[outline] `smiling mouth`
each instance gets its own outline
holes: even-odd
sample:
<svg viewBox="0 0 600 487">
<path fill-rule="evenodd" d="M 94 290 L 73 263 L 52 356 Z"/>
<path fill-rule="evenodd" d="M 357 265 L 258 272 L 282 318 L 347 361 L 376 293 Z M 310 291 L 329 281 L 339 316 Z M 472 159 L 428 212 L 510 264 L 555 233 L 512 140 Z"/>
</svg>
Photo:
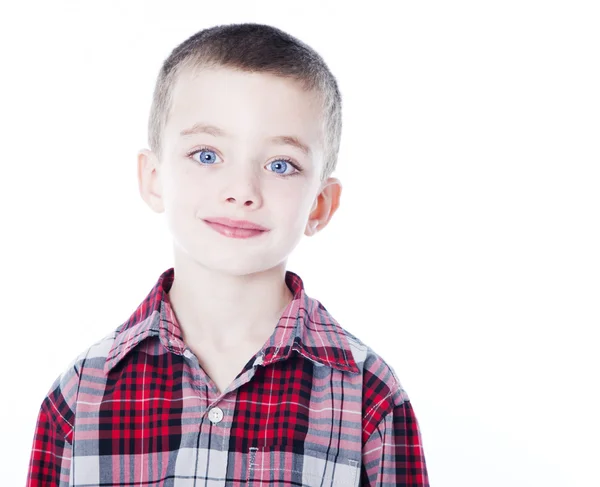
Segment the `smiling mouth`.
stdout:
<svg viewBox="0 0 600 487">
<path fill-rule="evenodd" d="M 268 230 L 248 229 L 242 228 L 232 227 L 218 223 L 208 221 L 204 220 L 207 225 L 217 232 L 225 236 L 232 238 L 249 238 L 261 235 L 268 232 Z"/>
</svg>

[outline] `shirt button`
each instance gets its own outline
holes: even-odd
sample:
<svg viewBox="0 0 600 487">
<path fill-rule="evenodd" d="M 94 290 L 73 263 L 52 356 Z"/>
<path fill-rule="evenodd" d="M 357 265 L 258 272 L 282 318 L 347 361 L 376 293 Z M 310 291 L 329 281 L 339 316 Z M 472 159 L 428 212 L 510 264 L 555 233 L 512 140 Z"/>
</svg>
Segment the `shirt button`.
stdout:
<svg viewBox="0 0 600 487">
<path fill-rule="evenodd" d="M 215 407 L 210 410 L 208 414 L 209 418 L 212 423 L 219 423 L 223 418 L 223 412 L 219 407 Z"/>
</svg>

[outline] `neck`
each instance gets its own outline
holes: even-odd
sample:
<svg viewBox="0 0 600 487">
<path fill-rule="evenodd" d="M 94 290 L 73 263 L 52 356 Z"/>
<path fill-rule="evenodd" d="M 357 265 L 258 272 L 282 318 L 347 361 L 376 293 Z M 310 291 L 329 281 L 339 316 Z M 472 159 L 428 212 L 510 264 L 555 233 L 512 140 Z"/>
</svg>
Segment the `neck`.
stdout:
<svg viewBox="0 0 600 487">
<path fill-rule="evenodd" d="M 185 342 L 223 349 L 234 347 L 248 341 L 261 344 L 270 336 L 283 312 L 294 297 L 285 282 L 285 263 L 271 269 L 258 273 L 243 275 L 234 275 L 207 268 L 194 261 L 181 261 L 176 259 L 174 269 L 174 280 L 169 293 L 169 299 L 182 331 Z"/>
</svg>

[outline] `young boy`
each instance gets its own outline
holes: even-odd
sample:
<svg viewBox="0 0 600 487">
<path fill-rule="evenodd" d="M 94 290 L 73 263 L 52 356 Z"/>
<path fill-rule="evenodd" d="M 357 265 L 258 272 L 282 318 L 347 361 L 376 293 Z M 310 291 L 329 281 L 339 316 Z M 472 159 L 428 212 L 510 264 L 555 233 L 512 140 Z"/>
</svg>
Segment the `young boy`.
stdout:
<svg viewBox="0 0 600 487">
<path fill-rule="evenodd" d="M 140 195 L 155 213 L 164 212 L 174 240 L 174 267 L 165 271 L 131 317 L 113 332 L 87 349 L 55 380 L 39 411 L 28 475 L 28 486 L 227 486 L 250 485 L 302 486 L 429 486 L 419 427 L 409 399 L 392 368 L 363 342 L 342 328 L 319 301 L 306 295 L 301 277 L 286 269 L 286 260 L 303 235 L 312 236 L 326 226 L 339 206 L 341 185 L 331 174 L 335 169 L 341 134 L 341 99 L 337 84 L 321 57 L 304 43 L 274 27 L 255 23 L 210 27 L 190 37 L 171 53 L 159 73 L 150 114 L 149 149 L 137 155 Z"/>
</svg>

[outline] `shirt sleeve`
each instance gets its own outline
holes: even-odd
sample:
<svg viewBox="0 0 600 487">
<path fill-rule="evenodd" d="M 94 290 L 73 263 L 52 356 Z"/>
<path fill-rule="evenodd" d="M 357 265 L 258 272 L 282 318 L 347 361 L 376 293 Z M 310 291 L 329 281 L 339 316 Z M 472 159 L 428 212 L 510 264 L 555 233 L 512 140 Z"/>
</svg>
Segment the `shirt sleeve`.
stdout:
<svg viewBox="0 0 600 487">
<path fill-rule="evenodd" d="M 73 367 L 69 372 L 63 374 L 57 378 L 42 403 L 38 414 L 30 457 L 26 487 L 67 487 L 69 484 L 72 454 L 72 441 L 74 418 L 74 413 L 71 405 L 72 392 L 76 386 L 78 375 Z"/>
<path fill-rule="evenodd" d="M 406 400 L 394 406 L 393 410 L 384 416 L 363 445 L 362 458 L 361 487 L 429 487 L 429 482 L 426 464 L 419 426 L 410 401 Z"/>
</svg>

